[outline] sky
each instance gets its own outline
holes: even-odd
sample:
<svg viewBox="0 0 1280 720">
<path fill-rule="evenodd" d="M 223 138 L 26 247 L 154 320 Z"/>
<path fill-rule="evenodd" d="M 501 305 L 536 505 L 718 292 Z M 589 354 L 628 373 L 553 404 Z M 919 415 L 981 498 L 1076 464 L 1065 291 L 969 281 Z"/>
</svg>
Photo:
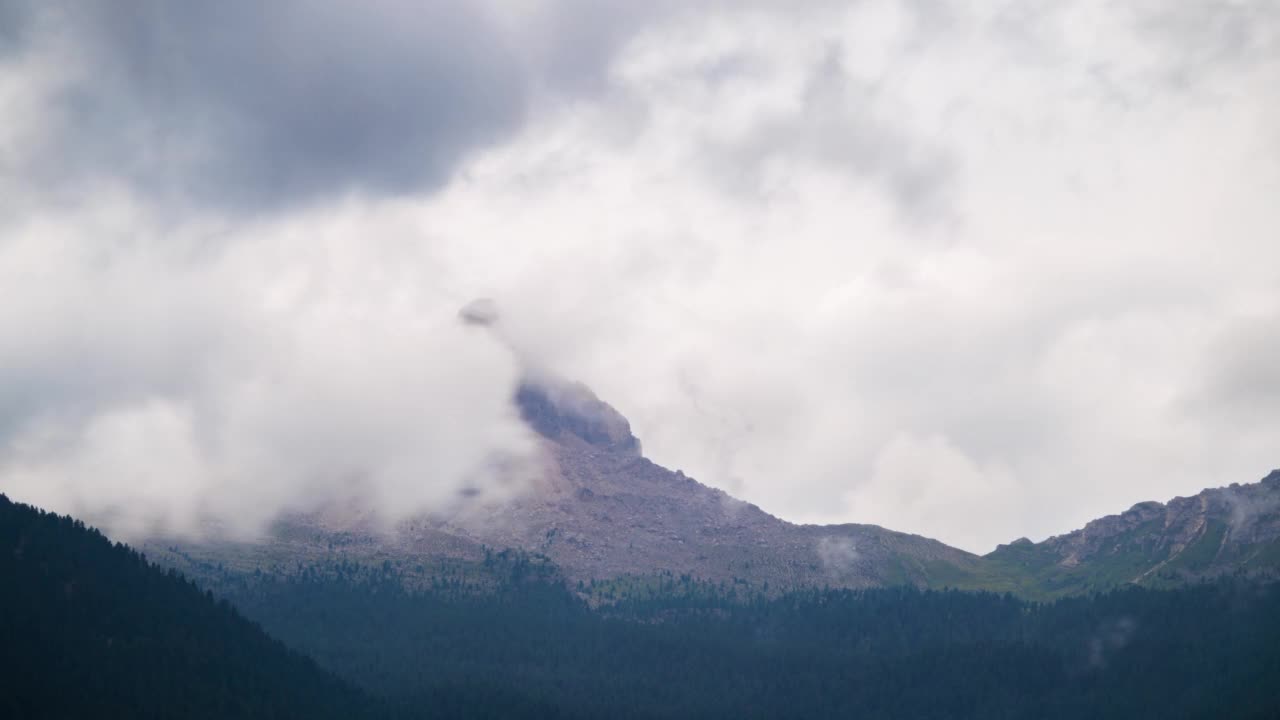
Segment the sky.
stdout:
<svg viewBox="0 0 1280 720">
<path fill-rule="evenodd" d="M 509 401 L 529 364 L 585 383 L 628 418 L 648 457 L 795 522 L 866 522 L 929 536 L 978 553 L 1023 535 L 1039 541 L 1138 502 L 1259 479 L 1280 462 L 1280 6 L 1268 0 L 838 1 L 408 0 L 184 3 L 0 0 L 0 492 L 90 519 L 123 537 L 190 531 L 212 521 L 251 534 L 280 513 L 356 499 L 393 521 L 447 503 L 463 487 L 505 488 L 493 467 L 534 450 Z M 458 309 L 481 297 L 501 308 L 504 339 L 458 321 Z"/>
</svg>

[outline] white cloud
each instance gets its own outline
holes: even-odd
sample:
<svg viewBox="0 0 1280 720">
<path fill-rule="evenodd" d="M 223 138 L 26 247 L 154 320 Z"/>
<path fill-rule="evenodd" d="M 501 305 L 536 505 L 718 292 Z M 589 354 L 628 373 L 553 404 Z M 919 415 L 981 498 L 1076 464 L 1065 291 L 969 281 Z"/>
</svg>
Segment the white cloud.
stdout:
<svg viewBox="0 0 1280 720">
<path fill-rule="evenodd" d="M 238 533 L 258 531 L 281 510 L 306 510 L 356 499 L 387 522 L 448 505 L 465 486 L 505 494 L 521 479 L 489 472 L 496 457 L 524 455 L 531 443 L 508 401 L 518 375 L 515 361 L 502 347 L 456 322 L 458 302 L 417 272 L 430 265 L 417 246 L 395 236 L 395 222 L 352 220 L 362 212 L 344 208 L 316 217 L 244 229 L 244 236 L 205 252 L 171 253 L 181 242 L 93 235 L 106 230 L 80 218 L 62 218 L 0 245 L 0 274 L 25 301 L 0 315 L 0 386 L 6 398 L 0 464 L 4 490 L 18 498 L 82 515 L 130 536 L 153 530 L 196 532 L 209 520 Z M 355 226 L 376 234 L 353 243 Z"/>
<path fill-rule="evenodd" d="M 1280 430 L 1256 409 L 1271 396 L 1265 321 L 1280 312 L 1280 209 L 1280 14 L 1265 3 L 1202 3 L 1187 11 L 1149 2 L 1004 3 L 884 2 L 721 5 L 640 14 L 606 12 L 575 24 L 570 5 L 533 4 L 500 31 L 538 67 L 566 69 L 577 61 L 553 52 L 560 34 L 601 33 L 588 74 L 545 71 L 510 142 L 470 155 L 437 194 L 393 200 L 369 195 L 265 218 L 193 211 L 178 223 L 144 187 L 108 180 L 90 203 L 59 204 L 10 173 L 0 226 L 0 277 L 12 301 L 0 310 L 1 488 L 64 508 L 140 505 L 143 524 L 227 513 L 225 487 L 264 513 L 332 496 L 355 474 L 378 478 L 368 492 L 392 512 L 435 505 L 497 450 L 518 451 L 523 442 L 506 403 L 516 366 L 500 347 L 455 322 L 460 305 L 491 296 L 503 308 L 504 330 L 520 353 L 589 385 L 629 417 L 649 456 L 795 521 L 873 521 L 983 551 L 1019 535 L 1043 537 L 1138 501 L 1259 477 L 1274 465 Z M 0 74 L 2 97 L 44 98 L 24 66 L 9 58 Z M 131 448 L 150 435 L 172 471 L 162 483 Z M 41 121 L 35 109 L 0 132 L 0 147 L 16 147 Z"/>
<path fill-rule="evenodd" d="M 1273 463 L 1274 429 L 1216 422 L 1184 412 L 1183 394 L 1197 392 L 1204 359 L 1222 352 L 1216 329 L 1233 324 L 1245 307 L 1280 303 L 1274 191 L 1279 180 L 1277 55 L 1264 50 L 1278 23 L 1273 12 L 1254 26 L 1254 50 L 1192 67 L 1165 35 L 1151 32 L 1144 9 L 1080 3 L 1029 25 L 1008 14 L 952 9 L 933 25 L 888 12 L 871 51 L 857 41 L 862 21 L 888 4 L 781 17 L 707 15 L 643 35 L 619 60 L 611 95 L 543 119 L 511 145 L 488 153 L 424 210 L 424 223 L 469 243 L 458 277 L 486 279 L 486 293 L 520 308 L 526 333 L 562 372 L 581 377 L 629 416 L 650 455 L 794 520 L 881 522 L 981 550 L 1023 534 L 1042 538 L 1133 502 L 1261 476 Z M 968 525 L 941 523 L 926 504 L 904 504 L 877 475 L 877 462 L 900 451 L 903 438 L 936 438 L 979 470 L 947 484 L 956 502 L 968 492 L 990 501 Z M 920 206 L 901 191 L 916 166 L 931 178 L 930 202 Z M 833 71 L 847 76 L 831 85 L 834 103 L 810 103 L 812 77 Z M 992 467 L 1012 498 L 998 503 L 983 487 Z M 865 142 L 889 144 L 884 154 L 844 151 Z M 618 136 L 619 115 L 645 121 Z"/>
<path fill-rule="evenodd" d="M 892 527 L 913 527 L 930 536 L 940 536 L 961 547 L 980 547 L 991 537 L 1014 539 L 1019 528 L 1016 518 L 1027 510 L 1024 490 L 1008 469 L 997 464 L 981 466 L 958 450 L 950 440 L 940 435 L 922 437 L 900 434 L 891 439 L 873 459 L 870 477 L 864 482 L 856 483 L 845 500 L 848 508 L 859 515 L 865 515 L 864 505 L 876 513 L 875 522 Z"/>
</svg>

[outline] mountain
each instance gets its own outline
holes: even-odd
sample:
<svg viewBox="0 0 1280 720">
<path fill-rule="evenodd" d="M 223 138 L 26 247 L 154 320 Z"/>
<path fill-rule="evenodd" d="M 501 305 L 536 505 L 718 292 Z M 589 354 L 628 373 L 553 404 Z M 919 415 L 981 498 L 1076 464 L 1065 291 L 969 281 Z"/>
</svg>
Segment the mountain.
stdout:
<svg viewBox="0 0 1280 720">
<path fill-rule="evenodd" d="M 999 547 L 983 559 L 991 575 L 1002 575 L 1018 589 L 1034 594 L 1055 595 L 1127 584 L 1166 585 L 1238 573 L 1274 576 L 1280 573 L 1280 470 L 1276 470 L 1257 483 L 1205 490 L 1193 497 L 1179 497 L 1165 503 L 1141 502 L 1123 513 L 1094 520 L 1081 529 L 1036 543 L 1024 538 Z"/>
<path fill-rule="evenodd" d="M 164 572 L 133 550 L 111 542 L 79 521 L 42 512 L 0 496 L 0 687 L 0 716 L 12 718 L 130 717 L 135 718 L 354 718 L 380 716 L 371 700 L 273 639 L 232 609 L 171 571 Z"/>
<path fill-rule="evenodd" d="M 792 524 L 645 458 L 627 420 L 581 384 L 544 379 L 520 384 L 513 398 L 524 420 L 538 434 L 540 471 L 530 490 L 507 502 L 489 504 L 482 495 L 464 494 L 450 513 L 426 515 L 401 525 L 392 533 L 379 533 L 357 509 L 289 516 L 281 519 L 262 542 L 185 542 L 175 539 L 154 539 L 145 546 L 150 554 L 190 572 L 221 566 L 245 571 L 339 558 L 378 563 L 389 561 L 408 571 L 445 558 L 479 562 L 487 549 L 514 549 L 548 558 L 572 581 L 672 572 L 719 582 L 743 581 L 780 588 L 813 585 L 864 587 L 902 584 L 933 585 L 980 571 L 980 557 L 927 538 L 860 524 L 821 526 Z"/>
<path fill-rule="evenodd" d="M 391 563 L 412 583 L 424 583 L 441 574 L 472 573 L 474 582 L 491 582 L 479 565 L 494 551 L 512 549 L 540 559 L 572 582 L 621 578 L 633 584 L 663 573 L 774 590 L 809 586 L 854 588 L 905 585 L 1010 591 L 1030 597 L 1049 597 L 1130 583 L 1158 585 L 1235 572 L 1275 575 L 1280 569 L 1279 473 L 1253 485 L 1208 490 L 1193 498 L 1139 504 L 1125 513 L 1096 520 L 1081 530 L 1038 543 L 1022 539 L 981 557 L 927 538 L 863 524 L 797 525 L 647 460 L 625 417 L 581 384 L 545 377 L 520 384 L 512 399 L 538 439 L 538 473 L 528 490 L 508 501 L 492 502 L 477 491 L 463 493 L 450 511 L 420 516 L 388 532 L 378 530 L 359 507 L 282 517 L 264 540 L 248 542 L 153 539 L 144 546 L 153 557 L 200 577 L 329 562 Z"/>
</svg>

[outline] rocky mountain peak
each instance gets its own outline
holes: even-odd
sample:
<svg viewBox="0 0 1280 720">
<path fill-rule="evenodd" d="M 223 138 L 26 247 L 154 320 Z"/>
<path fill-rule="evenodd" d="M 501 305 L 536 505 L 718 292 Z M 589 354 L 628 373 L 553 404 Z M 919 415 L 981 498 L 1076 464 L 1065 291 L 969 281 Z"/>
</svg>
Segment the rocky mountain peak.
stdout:
<svg viewBox="0 0 1280 720">
<path fill-rule="evenodd" d="M 467 325 L 486 329 L 511 352 L 524 374 L 512 398 L 524 421 L 540 435 L 558 444 L 575 440 L 631 458 L 640 456 L 640 443 L 631 431 L 629 423 L 616 409 L 601 400 L 587 387 L 581 383 L 568 381 L 543 368 L 513 343 L 504 329 L 503 316 L 495 302 L 488 298 L 479 298 L 459 309 L 459 320 Z"/>
<path fill-rule="evenodd" d="M 544 378 L 535 380 L 527 378 L 518 386 L 513 399 L 524 421 L 538 433 L 553 441 L 562 442 L 570 438 L 576 438 L 596 447 L 632 456 L 639 456 L 641 452 L 639 440 L 632 434 L 629 422 L 614 408 L 600 399 L 588 388 L 580 383 Z"/>
</svg>

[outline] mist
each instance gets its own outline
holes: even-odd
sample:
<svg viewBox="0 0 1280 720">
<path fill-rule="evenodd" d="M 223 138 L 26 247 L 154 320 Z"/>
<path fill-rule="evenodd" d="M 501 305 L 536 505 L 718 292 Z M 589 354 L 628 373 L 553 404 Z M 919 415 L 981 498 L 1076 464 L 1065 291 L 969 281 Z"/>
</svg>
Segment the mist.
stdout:
<svg viewBox="0 0 1280 720">
<path fill-rule="evenodd" d="M 5 361 L 0 377 L 5 396 L 0 474 L 5 492 L 20 500 L 84 517 L 125 538 L 155 533 L 258 533 L 280 512 L 309 510 L 333 504 L 361 507 L 387 523 L 448 503 L 461 489 L 503 491 L 520 479 L 496 477 L 494 464 L 530 452 L 531 439 L 509 403 L 519 374 L 515 359 L 504 347 L 458 322 L 454 312 L 430 303 L 436 291 L 381 259 L 395 242 L 352 246 L 286 235 L 278 239 L 238 242 L 216 253 L 194 257 L 149 245 L 88 248 L 78 242 L 13 241 L 0 248 L 3 283 L 26 300 L 21 312 L 6 312 L 0 330 Z"/>
</svg>

